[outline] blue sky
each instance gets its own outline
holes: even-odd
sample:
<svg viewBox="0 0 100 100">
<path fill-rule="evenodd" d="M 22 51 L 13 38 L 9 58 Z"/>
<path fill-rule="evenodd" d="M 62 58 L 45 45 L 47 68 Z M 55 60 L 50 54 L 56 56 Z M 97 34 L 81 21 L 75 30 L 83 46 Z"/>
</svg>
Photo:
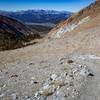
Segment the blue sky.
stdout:
<svg viewBox="0 0 100 100">
<path fill-rule="evenodd" d="M 46 9 L 53 10 L 57 10 L 62 11 L 60 10 L 69 11 L 75 12 L 84 7 L 95 1 L 96 0 L 0 0 L 0 10 L 12 11 L 21 10 L 36 9 Z"/>
</svg>

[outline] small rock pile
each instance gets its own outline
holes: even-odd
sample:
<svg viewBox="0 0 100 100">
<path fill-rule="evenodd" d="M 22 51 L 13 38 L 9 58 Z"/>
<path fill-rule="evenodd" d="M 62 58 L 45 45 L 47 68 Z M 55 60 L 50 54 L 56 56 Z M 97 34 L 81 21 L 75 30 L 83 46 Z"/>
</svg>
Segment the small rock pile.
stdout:
<svg viewBox="0 0 100 100">
<path fill-rule="evenodd" d="M 69 100 L 73 100 L 77 99 L 77 96 L 78 98 L 81 94 L 80 90 L 86 86 L 87 82 L 89 76 L 92 76 L 90 77 L 94 76 L 92 71 L 89 70 L 87 66 L 76 64 L 72 64 L 64 73 L 62 72 L 63 73 L 56 75 L 58 74 L 53 74 L 47 79 L 43 85 L 43 87 L 39 89 L 39 91 L 35 93 L 35 97 L 34 95 L 35 100 L 67 100 L 65 99 Z"/>
</svg>

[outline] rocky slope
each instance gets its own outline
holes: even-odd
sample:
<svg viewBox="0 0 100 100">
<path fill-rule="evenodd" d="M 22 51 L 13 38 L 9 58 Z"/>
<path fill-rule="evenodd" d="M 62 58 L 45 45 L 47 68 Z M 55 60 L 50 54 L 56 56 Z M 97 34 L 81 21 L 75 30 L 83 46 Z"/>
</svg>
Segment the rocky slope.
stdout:
<svg viewBox="0 0 100 100">
<path fill-rule="evenodd" d="M 99 78 L 100 70 L 100 27 L 98 27 L 91 30 L 88 30 L 79 34 L 79 37 L 67 37 L 62 39 L 50 40 L 46 40 L 43 42 L 23 48 L 10 51 L 4 51 L 0 52 L 0 99 L 3 100 L 9 99 L 12 100 L 60 100 L 100 100 L 100 76 Z"/>
<path fill-rule="evenodd" d="M 37 31 L 29 29 L 29 28 L 20 22 L 18 22 L 18 21 L 11 18 L 6 17 L 4 16 L 0 16 L 0 50 L 11 49 L 20 47 L 25 44 L 22 43 L 27 42 L 32 39 L 39 38 L 41 37 L 39 36 Z"/>
<path fill-rule="evenodd" d="M 63 21 L 56 26 L 53 30 L 50 31 L 52 32 L 49 32 L 48 36 L 54 38 L 59 38 L 65 34 L 66 34 L 72 31 L 78 27 L 79 27 L 85 23 L 89 23 L 87 22 L 91 20 L 92 20 L 99 15 L 100 15 L 100 1 L 98 0 L 97 1 L 93 3 L 87 7 L 81 10 L 80 11 L 69 18 L 67 20 Z M 88 29 L 89 27 L 89 25 L 91 26 L 91 24 L 89 24 L 88 25 Z M 93 24 L 95 23 L 91 23 Z M 84 29 L 85 31 L 85 28 Z"/>
</svg>

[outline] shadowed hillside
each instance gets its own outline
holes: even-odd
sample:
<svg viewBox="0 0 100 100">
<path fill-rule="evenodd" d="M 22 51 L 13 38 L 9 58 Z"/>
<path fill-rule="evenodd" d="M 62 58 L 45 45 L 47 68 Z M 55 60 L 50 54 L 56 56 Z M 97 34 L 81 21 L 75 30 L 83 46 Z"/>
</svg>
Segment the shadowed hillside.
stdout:
<svg viewBox="0 0 100 100">
<path fill-rule="evenodd" d="M 21 23 L 16 20 L 14 20 L 14 19 L 3 16 L 0 16 L 0 50 L 4 50 L 13 49 L 17 48 L 22 47 L 25 45 L 25 42 L 30 42 L 28 41 L 33 40 L 37 38 L 40 38 L 40 36 L 37 31 L 29 29 L 28 27 Z"/>
</svg>

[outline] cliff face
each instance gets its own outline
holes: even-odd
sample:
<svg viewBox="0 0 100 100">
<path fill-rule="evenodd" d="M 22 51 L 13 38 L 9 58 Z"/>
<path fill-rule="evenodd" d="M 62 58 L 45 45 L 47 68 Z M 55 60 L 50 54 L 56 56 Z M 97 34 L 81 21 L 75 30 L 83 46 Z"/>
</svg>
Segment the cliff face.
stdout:
<svg viewBox="0 0 100 100">
<path fill-rule="evenodd" d="M 72 16 L 66 20 L 64 21 L 63 21 L 56 26 L 53 30 L 50 30 L 52 31 L 48 33 L 48 37 L 53 38 L 58 38 L 62 37 L 65 33 L 68 33 L 72 31 L 81 25 L 88 22 L 89 21 L 90 21 L 99 15 L 100 15 L 100 0 L 98 0 L 94 3 L 93 3 L 87 7 L 81 10 L 77 13 L 76 13 Z"/>
</svg>

